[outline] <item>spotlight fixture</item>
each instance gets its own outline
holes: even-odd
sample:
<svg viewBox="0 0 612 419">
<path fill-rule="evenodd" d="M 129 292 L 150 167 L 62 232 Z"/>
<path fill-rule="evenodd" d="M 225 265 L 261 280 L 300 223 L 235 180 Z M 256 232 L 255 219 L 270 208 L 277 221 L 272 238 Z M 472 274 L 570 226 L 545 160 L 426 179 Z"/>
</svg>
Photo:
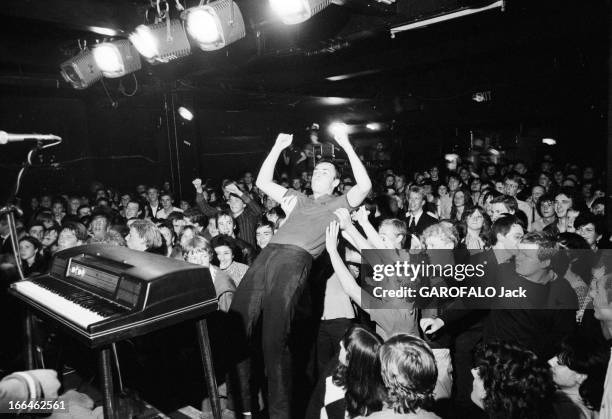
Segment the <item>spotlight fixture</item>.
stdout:
<svg viewBox="0 0 612 419">
<path fill-rule="evenodd" d="M 542 141 L 542 143 L 546 145 L 553 146 L 557 143 L 555 139 L 551 138 L 543 138 Z"/>
<path fill-rule="evenodd" d="M 298 24 L 307 20 L 327 7 L 332 3 L 332 0 L 270 0 L 270 5 L 272 9 L 280 18 L 283 23 L 289 25 Z"/>
<path fill-rule="evenodd" d="M 368 123 L 366 126 L 366 128 L 373 131 L 380 130 L 382 127 L 383 126 L 379 123 Z"/>
<path fill-rule="evenodd" d="M 189 121 L 193 120 L 194 116 L 192 112 L 188 109 L 182 106 L 177 109 L 177 110 L 180 116 L 184 119 L 188 121 Z"/>
<path fill-rule="evenodd" d="M 108 78 L 118 78 L 141 69 L 141 63 L 139 55 L 128 40 L 115 40 L 117 41 L 106 42 L 95 45 L 92 50 L 95 61 L 104 76 Z"/>
<path fill-rule="evenodd" d="M 102 73 L 96 63 L 92 53 L 90 49 L 85 49 L 72 58 L 64 62 L 60 66 L 60 72 L 63 78 L 76 89 L 84 89 L 92 85 L 103 77 Z"/>
<path fill-rule="evenodd" d="M 174 19 L 169 22 L 163 22 L 151 25 L 140 25 L 129 35 L 129 39 L 138 52 L 151 64 L 165 63 L 186 56 L 190 54 L 191 48 L 182 21 Z"/>
<path fill-rule="evenodd" d="M 182 17 L 186 23 L 186 29 L 189 34 L 198 44 L 201 49 L 205 51 L 212 51 L 221 49 L 245 37 L 246 33 L 245 25 L 242 14 L 237 4 L 232 0 L 219 0 L 211 3 L 190 8 L 182 13 Z"/>
</svg>

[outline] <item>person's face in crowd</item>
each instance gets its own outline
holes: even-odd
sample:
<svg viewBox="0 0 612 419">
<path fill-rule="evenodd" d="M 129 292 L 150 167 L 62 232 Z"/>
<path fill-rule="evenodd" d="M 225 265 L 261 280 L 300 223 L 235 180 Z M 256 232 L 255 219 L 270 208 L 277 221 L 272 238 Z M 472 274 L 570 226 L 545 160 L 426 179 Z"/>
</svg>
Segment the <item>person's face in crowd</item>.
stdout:
<svg viewBox="0 0 612 419">
<path fill-rule="evenodd" d="M 53 227 L 54 226 L 54 222 L 53 220 L 45 219 L 42 222 L 43 225 L 45 229 L 48 229 Z"/>
<path fill-rule="evenodd" d="M 562 364 L 557 356 L 555 356 L 548 361 L 551 368 L 553 379 L 556 385 L 562 389 L 575 388 L 579 387 L 586 379 L 588 375 L 579 373 L 571 369 L 567 366 Z"/>
<path fill-rule="evenodd" d="M 403 177 L 399 176 L 396 176 L 395 179 L 395 189 L 398 190 L 404 187 L 405 185 L 405 183 Z"/>
<path fill-rule="evenodd" d="M 454 177 L 450 177 L 448 183 L 448 188 L 450 192 L 452 192 L 456 191 L 459 187 L 460 183 L 458 179 Z"/>
<path fill-rule="evenodd" d="M 96 199 L 103 198 L 108 198 L 107 192 L 105 191 L 106 190 L 100 189 L 96 191 Z"/>
<path fill-rule="evenodd" d="M 77 198 L 71 198 L 69 201 L 70 213 L 72 214 L 76 214 L 78 209 L 78 208 L 81 204 L 80 200 Z"/>
<path fill-rule="evenodd" d="M 459 175 L 463 183 L 467 185 L 469 181 L 470 177 L 470 173 L 466 168 L 462 168 L 459 172 Z"/>
<path fill-rule="evenodd" d="M 583 225 L 576 229 L 576 233 L 583 237 L 591 247 L 592 246 L 597 243 L 597 242 L 602 236 L 597 234 L 595 226 L 593 223 L 588 223 Z"/>
<path fill-rule="evenodd" d="M 482 213 L 480 211 L 476 211 L 469 215 L 466 219 L 466 221 L 468 229 L 481 231 L 479 230 L 482 229 L 484 221 L 484 217 Z"/>
<path fill-rule="evenodd" d="M 56 243 L 56 242 L 58 238 L 58 234 L 56 230 L 55 229 L 52 229 L 45 231 L 42 242 L 43 247 L 48 247 Z"/>
<path fill-rule="evenodd" d="M 140 209 L 139 205 L 135 202 L 129 202 L 126 207 L 125 214 L 126 219 L 137 218 L 141 212 Z"/>
<path fill-rule="evenodd" d="M 44 227 L 41 225 L 35 225 L 31 227 L 30 226 L 29 232 L 28 230 L 29 235 L 35 238 L 41 242 L 44 236 Z"/>
<path fill-rule="evenodd" d="M 173 236 L 172 232 L 168 227 L 164 226 L 160 226 L 159 228 L 160 232 L 164 238 L 167 247 L 172 247 L 174 243 L 173 242 Z"/>
<path fill-rule="evenodd" d="M 401 249 L 401 243 L 403 239 L 403 235 L 397 233 L 395 228 L 391 225 L 381 225 L 379 228 L 378 233 L 382 241 L 388 249 Z"/>
<path fill-rule="evenodd" d="M 546 172 L 550 172 L 552 168 L 552 163 L 549 161 L 545 161 L 541 163 L 540 167 L 541 171 Z"/>
<path fill-rule="evenodd" d="M 295 178 L 293 179 L 291 184 L 293 189 L 300 191 L 302 186 L 300 178 Z"/>
<path fill-rule="evenodd" d="M 543 217 L 545 218 L 549 218 L 554 216 L 555 214 L 555 206 L 554 202 L 546 201 L 540 203 L 540 213 L 541 211 Z"/>
<path fill-rule="evenodd" d="M 519 186 L 518 182 L 509 179 L 504 182 L 504 193 L 510 196 L 515 197 L 518 192 Z"/>
<path fill-rule="evenodd" d="M 184 200 L 181 200 L 179 204 L 179 208 L 184 211 L 186 211 L 191 208 L 191 207 L 188 201 Z"/>
<path fill-rule="evenodd" d="M 162 207 L 164 210 L 168 210 L 172 209 L 173 205 L 172 206 L 173 203 L 172 198 L 168 195 L 162 195 L 160 200 Z"/>
<path fill-rule="evenodd" d="M 566 216 L 568 211 L 572 208 L 572 199 L 564 194 L 560 194 L 555 197 L 555 205 L 554 209 L 557 217 L 561 218 Z"/>
<path fill-rule="evenodd" d="M 446 185 L 439 185 L 438 190 L 438 194 L 440 197 L 447 196 L 449 192 L 448 191 L 448 187 L 447 189 Z"/>
<path fill-rule="evenodd" d="M 505 187 L 504 183 L 500 181 L 496 181 L 495 183 L 495 187 L 496 191 L 500 193 L 505 194 Z"/>
<path fill-rule="evenodd" d="M 256 229 L 256 241 L 258 246 L 263 249 L 267 246 L 271 239 L 273 235 L 272 227 L 268 226 L 261 226 Z"/>
<path fill-rule="evenodd" d="M 540 174 L 540 176 L 538 178 L 538 185 L 542 186 L 543 188 L 548 189 L 551 183 L 551 181 L 549 177 L 545 174 Z"/>
<path fill-rule="evenodd" d="M 223 234 L 231 236 L 233 236 L 234 232 L 234 222 L 232 217 L 228 216 L 224 216 L 218 217 L 217 221 L 219 234 Z"/>
<path fill-rule="evenodd" d="M 402 200 L 398 196 L 394 195 L 393 195 L 389 201 L 389 209 L 392 214 L 397 214 L 400 208 L 400 203 Z"/>
<path fill-rule="evenodd" d="M 456 191 L 453 198 L 453 204 L 457 207 L 461 207 L 465 205 L 465 196 L 463 192 L 463 191 L 458 190 L 460 191 Z"/>
<path fill-rule="evenodd" d="M 519 248 L 519 244 L 524 234 L 523 228 L 519 224 L 514 224 L 505 236 L 501 234 L 496 235 L 499 242 L 505 250 L 516 250 Z"/>
<path fill-rule="evenodd" d="M 594 278 L 591 283 L 589 294 L 593 301 L 594 317 L 600 321 L 608 323 L 612 322 L 612 290 L 606 288 L 606 284 L 607 280 L 606 276 Z"/>
<path fill-rule="evenodd" d="M 421 184 L 423 182 L 424 178 L 424 177 L 421 173 L 417 173 L 416 175 L 415 173 L 415 181 L 417 184 Z"/>
<path fill-rule="evenodd" d="M 147 189 L 145 184 L 138 184 L 136 188 L 137 194 L 140 195 L 146 194 Z"/>
<path fill-rule="evenodd" d="M 141 237 L 139 235 L 136 229 L 130 228 L 129 234 L 125 237 L 126 241 L 127 247 L 133 250 L 145 251 L 147 248 L 145 240 Z"/>
<path fill-rule="evenodd" d="M 253 184 L 253 176 L 251 172 L 246 172 L 244 176 L 244 183 L 249 186 Z"/>
<path fill-rule="evenodd" d="M 206 267 L 210 267 L 210 256 L 209 252 L 204 249 L 194 249 L 185 254 L 185 259 L 187 262 L 199 265 Z"/>
<path fill-rule="evenodd" d="M 108 207 L 109 205 L 109 203 L 107 199 L 103 198 L 104 199 L 100 199 L 97 201 L 97 205 L 101 207 Z"/>
<path fill-rule="evenodd" d="M 594 176 L 594 169 L 591 167 L 588 166 L 584 168 L 583 173 L 583 179 L 588 181 L 593 180 Z"/>
<path fill-rule="evenodd" d="M 279 216 L 276 214 L 271 212 L 267 212 L 266 215 L 266 219 L 270 222 L 274 223 L 276 225 L 279 219 Z"/>
<path fill-rule="evenodd" d="M 78 240 L 75 234 L 69 229 L 65 228 L 61 230 L 58 238 L 58 242 L 59 250 L 62 250 L 78 246 L 82 244 L 82 242 Z"/>
<path fill-rule="evenodd" d="M 540 274 L 550 265 L 550 261 L 539 261 L 538 254 L 539 245 L 535 243 L 518 243 L 518 251 L 516 255 L 516 260 L 515 267 L 516 273 L 525 277 L 529 277 Z"/>
<path fill-rule="evenodd" d="M 569 178 L 565 179 L 564 179 L 562 183 L 562 186 L 565 187 L 575 188 L 576 187 L 576 183 L 573 179 Z"/>
<path fill-rule="evenodd" d="M 311 176 L 310 178 L 310 173 L 306 171 L 305 171 L 301 173 L 301 177 L 304 182 L 310 182 Z"/>
<path fill-rule="evenodd" d="M 384 150 L 384 146 L 383 143 L 379 142 L 376 145 L 376 151 L 380 151 L 379 152 Z"/>
<path fill-rule="evenodd" d="M 387 175 L 385 178 L 385 187 L 389 188 L 390 187 L 394 187 L 395 181 L 395 176 L 391 175 Z"/>
<path fill-rule="evenodd" d="M 229 206 L 232 213 L 232 214 L 237 215 L 243 212 L 244 209 L 246 205 L 242 199 L 236 196 L 232 195 L 231 195 L 228 201 Z"/>
<path fill-rule="evenodd" d="M 92 220 L 91 227 L 93 236 L 99 239 L 101 239 L 105 237 L 108 227 L 108 222 L 106 218 L 102 217 L 97 217 Z"/>
<path fill-rule="evenodd" d="M 471 192 L 479 192 L 481 187 L 481 183 L 479 179 L 473 179 L 470 184 L 470 188 Z"/>
<path fill-rule="evenodd" d="M 538 185 L 537 185 L 532 188 L 531 198 L 533 203 L 537 203 L 538 201 L 545 192 L 545 190 L 542 186 Z"/>
<path fill-rule="evenodd" d="M 414 192 L 409 192 L 408 197 L 408 211 L 415 213 L 419 211 L 423 206 L 425 202 L 424 201 L 421 195 L 421 194 Z"/>
<path fill-rule="evenodd" d="M 600 203 L 596 204 L 591 207 L 591 212 L 595 215 L 601 215 L 601 216 L 605 215 L 605 205 Z"/>
<path fill-rule="evenodd" d="M 149 189 L 147 192 L 147 196 L 148 202 L 154 204 L 158 202 L 159 194 L 158 190 L 155 188 L 149 188 Z"/>
<path fill-rule="evenodd" d="M 214 250 L 216 254 L 219 261 L 219 266 L 221 269 L 225 269 L 231 265 L 233 261 L 234 257 L 233 253 L 231 248 L 227 246 L 217 246 Z"/>
<path fill-rule="evenodd" d="M 266 196 L 265 202 L 264 202 L 266 210 L 267 211 L 268 211 L 275 207 L 279 205 L 276 201 L 269 196 Z"/>
<path fill-rule="evenodd" d="M 312 189 L 315 194 L 322 194 L 329 193 L 338 185 L 339 181 L 336 177 L 336 171 L 334 165 L 330 163 L 325 162 L 317 164 L 314 169 L 311 183 Z"/>
<path fill-rule="evenodd" d="M 433 185 L 427 184 L 426 184 L 422 186 L 424 194 L 427 196 L 427 201 L 430 202 L 431 202 L 430 195 L 432 199 L 433 198 L 432 193 L 433 195 L 432 186 Z"/>
<path fill-rule="evenodd" d="M 180 235 L 181 232 L 184 225 L 185 225 L 185 221 L 182 219 L 177 219 L 173 220 L 173 229 L 176 235 Z"/>
<path fill-rule="evenodd" d="M 120 200 L 120 204 L 122 208 L 126 208 L 130 200 L 130 196 L 129 194 L 125 194 L 121 196 Z"/>
<path fill-rule="evenodd" d="M 439 173 L 439 169 L 436 167 L 432 167 L 429 172 L 432 180 L 434 181 L 438 180 Z"/>
<path fill-rule="evenodd" d="M 527 169 L 525 165 L 521 162 L 517 162 L 515 165 L 514 170 L 521 175 L 524 175 L 527 171 Z"/>
<path fill-rule="evenodd" d="M 424 244 L 427 249 L 444 250 L 449 250 L 454 248 L 454 243 L 443 237 L 434 236 L 430 236 L 425 239 Z"/>
<path fill-rule="evenodd" d="M 213 237 L 217 236 L 219 233 L 217 226 L 217 223 L 215 218 L 210 218 L 208 223 L 207 228 L 208 231 L 211 235 Z"/>
<path fill-rule="evenodd" d="M 562 171 L 557 170 L 557 171 L 554 172 L 553 177 L 555 182 L 560 185 L 563 181 L 564 179 L 564 175 Z"/>
<path fill-rule="evenodd" d="M 484 410 L 484 400 L 486 397 L 486 392 L 483 379 L 482 381 L 479 371 L 476 367 L 471 370 L 473 378 L 473 386 L 472 391 L 470 397 L 473 402 L 480 408 Z"/>
<path fill-rule="evenodd" d="M 503 203 L 491 203 L 490 206 L 490 214 L 488 214 L 493 222 L 505 215 L 509 213 L 508 209 L 506 207 Z"/>
<path fill-rule="evenodd" d="M 586 199 L 588 199 L 592 197 L 592 185 L 589 183 L 585 183 L 584 185 L 583 183 L 581 190 L 582 196 Z"/>
<path fill-rule="evenodd" d="M 29 260 L 35 257 L 37 251 L 34 245 L 28 241 L 24 240 L 19 243 L 19 250 L 20 258 L 23 260 Z"/>
<path fill-rule="evenodd" d="M 171 189 L 171 187 L 170 182 L 166 181 L 165 181 L 162 186 L 162 189 L 165 191 L 170 191 Z"/>
<path fill-rule="evenodd" d="M 34 197 L 32 199 L 31 197 L 30 206 L 32 210 L 34 210 L 38 209 L 40 205 L 38 198 Z"/>
<path fill-rule="evenodd" d="M 91 214 L 91 209 L 88 207 L 84 207 L 80 209 L 79 208 L 77 216 L 80 218 L 92 215 Z"/>
<path fill-rule="evenodd" d="M 52 204 L 51 196 L 45 195 L 41 197 L 41 205 L 42 207 L 50 209 Z"/>
</svg>

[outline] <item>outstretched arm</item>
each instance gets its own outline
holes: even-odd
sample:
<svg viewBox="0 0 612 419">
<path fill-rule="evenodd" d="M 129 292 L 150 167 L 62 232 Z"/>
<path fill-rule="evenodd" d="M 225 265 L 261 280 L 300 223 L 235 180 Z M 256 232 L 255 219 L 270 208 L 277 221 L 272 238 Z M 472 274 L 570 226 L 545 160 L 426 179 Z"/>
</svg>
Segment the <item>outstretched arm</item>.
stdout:
<svg viewBox="0 0 612 419">
<path fill-rule="evenodd" d="M 274 169 L 281 152 L 291 144 L 293 137 L 293 135 L 280 133 L 278 136 L 272 149 L 264 161 L 258 175 L 256 182 L 256 186 L 266 194 L 279 203 L 287 192 L 287 189 L 275 183 L 273 179 L 274 175 Z"/>
<path fill-rule="evenodd" d="M 333 221 L 326 229 L 326 247 L 335 273 L 345 292 L 357 305 L 361 307 L 361 289 L 355 280 L 342 260 L 338 252 L 337 246 L 339 226 L 337 222 Z"/>
<path fill-rule="evenodd" d="M 352 169 L 356 184 L 347 194 L 347 198 L 349 203 L 352 207 L 356 207 L 360 205 L 369 193 L 372 187 L 372 183 L 366 170 L 349 141 L 347 132 L 335 132 L 334 138 L 339 145 L 343 148 L 348 157 Z"/>
</svg>

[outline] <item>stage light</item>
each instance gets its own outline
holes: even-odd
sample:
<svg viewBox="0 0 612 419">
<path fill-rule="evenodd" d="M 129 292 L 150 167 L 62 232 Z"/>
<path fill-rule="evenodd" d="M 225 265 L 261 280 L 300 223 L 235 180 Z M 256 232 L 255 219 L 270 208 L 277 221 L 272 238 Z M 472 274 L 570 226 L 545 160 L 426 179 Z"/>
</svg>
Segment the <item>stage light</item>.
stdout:
<svg viewBox="0 0 612 419">
<path fill-rule="evenodd" d="M 366 128 L 373 131 L 382 129 L 381 128 L 381 124 L 379 123 L 368 123 L 366 126 Z"/>
<path fill-rule="evenodd" d="M 270 5 L 272 9 L 280 18 L 283 23 L 289 25 L 298 24 L 307 20 L 327 7 L 332 3 L 332 0 L 270 0 Z"/>
<path fill-rule="evenodd" d="M 118 41 L 106 42 L 95 45 L 92 50 L 94 58 L 104 77 L 111 78 L 121 77 L 141 69 L 141 63 L 139 55 L 128 40 L 116 40 Z"/>
<path fill-rule="evenodd" d="M 345 124 L 341 122 L 334 122 L 329 126 L 328 130 L 332 136 L 339 136 L 348 135 L 348 126 Z"/>
<path fill-rule="evenodd" d="M 192 112 L 188 109 L 184 107 L 180 106 L 177 111 L 182 118 L 188 121 L 189 121 L 193 120 L 194 116 Z"/>
<path fill-rule="evenodd" d="M 543 138 L 542 141 L 542 143 L 546 145 L 553 146 L 557 143 L 555 139 L 551 138 Z"/>
<path fill-rule="evenodd" d="M 190 8 L 183 12 L 182 17 L 186 23 L 186 29 L 189 34 L 198 44 L 201 49 L 205 51 L 212 51 L 220 49 L 245 37 L 246 31 L 243 17 L 237 4 L 232 0 L 220 0 L 208 4 Z"/>
<path fill-rule="evenodd" d="M 149 63 L 154 64 L 165 63 L 189 55 L 191 50 L 188 38 L 182 23 L 180 20 L 171 20 L 170 24 L 163 22 L 151 25 L 139 25 L 132 34 L 130 34 L 129 39 L 136 49 Z"/>
<path fill-rule="evenodd" d="M 110 37 L 119 35 L 119 31 L 116 30 L 111 28 L 107 28 L 94 26 L 89 26 L 88 28 L 90 31 L 100 35 L 106 36 L 110 36 Z"/>
<path fill-rule="evenodd" d="M 76 89 L 84 89 L 92 85 L 103 77 L 102 73 L 96 63 L 92 53 L 89 49 L 84 49 L 74 57 L 64 62 L 60 66 L 60 72 L 63 78 Z"/>
</svg>

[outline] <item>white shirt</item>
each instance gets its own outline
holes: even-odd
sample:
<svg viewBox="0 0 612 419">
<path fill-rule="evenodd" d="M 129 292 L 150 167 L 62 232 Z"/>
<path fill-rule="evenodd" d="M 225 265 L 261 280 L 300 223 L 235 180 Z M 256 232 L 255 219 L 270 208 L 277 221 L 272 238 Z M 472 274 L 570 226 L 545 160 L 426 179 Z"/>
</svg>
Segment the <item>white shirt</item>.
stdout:
<svg viewBox="0 0 612 419">
<path fill-rule="evenodd" d="M 415 227 L 417 225 L 419 220 L 423 213 L 423 211 L 421 208 L 416 214 L 412 214 L 409 212 L 405 213 L 408 218 L 408 227 L 414 223 Z M 414 218 L 414 222 L 413 220 Z"/>
</svg>

